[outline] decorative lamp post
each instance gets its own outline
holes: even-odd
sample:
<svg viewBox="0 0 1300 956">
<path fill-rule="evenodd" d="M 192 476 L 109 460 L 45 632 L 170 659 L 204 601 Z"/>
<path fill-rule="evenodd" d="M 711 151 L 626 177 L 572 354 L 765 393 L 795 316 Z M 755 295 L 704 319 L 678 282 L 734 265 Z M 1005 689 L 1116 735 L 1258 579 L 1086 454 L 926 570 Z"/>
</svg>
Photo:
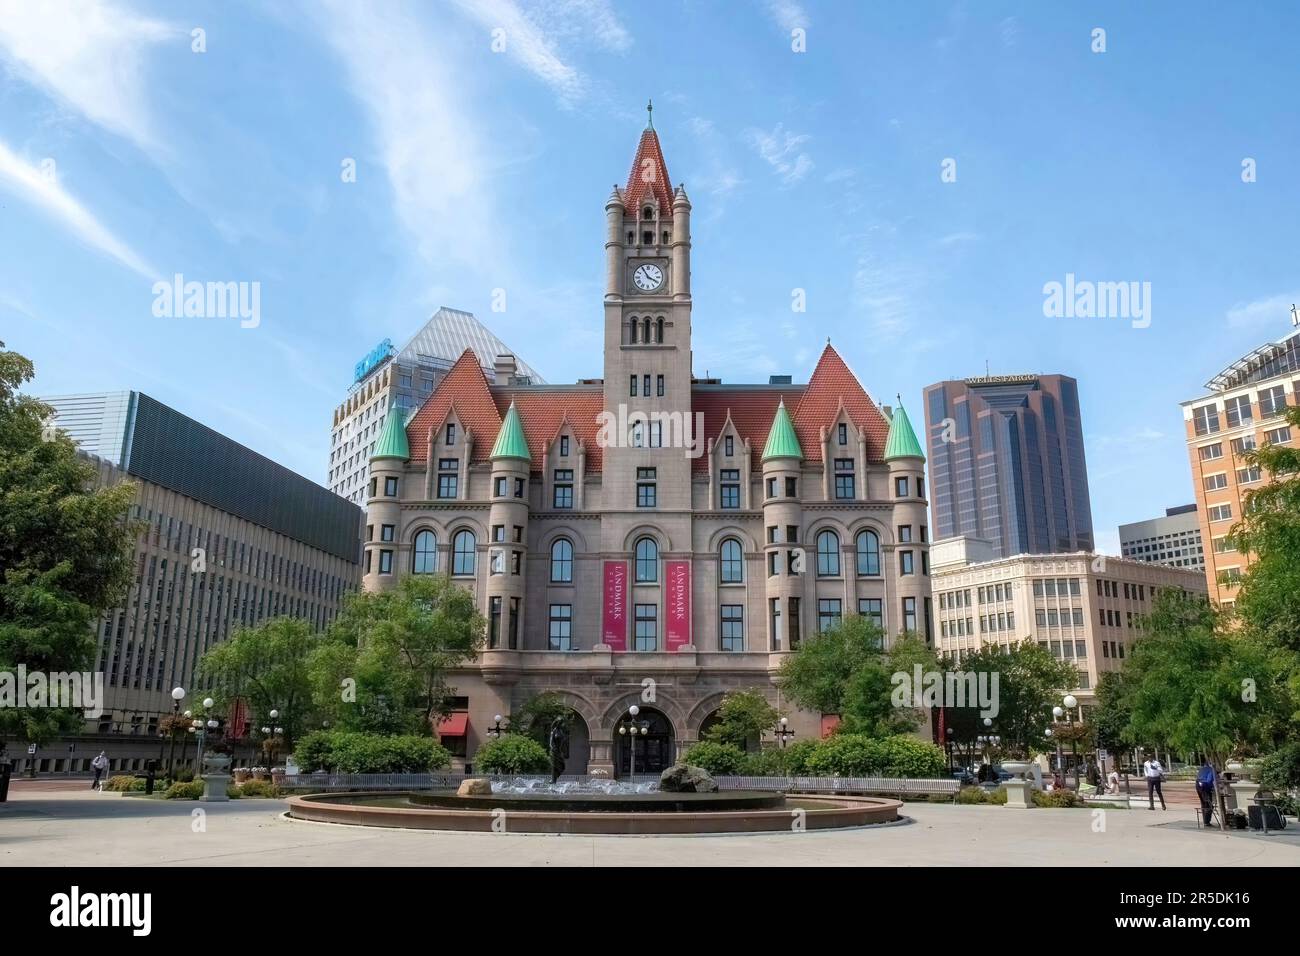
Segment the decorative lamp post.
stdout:
<svg viewBox="0 0 1300 956">
<path fill-rule="evenodd" d="M 1075 775 L 1074 780 L 1074 789 L 1078 792 L 1080 781 L 1077 752 L 1077 739 L 1074 733 L 1074 711 L 1078 703 L 1076 698 L 1072 695 L 1067 694 L 1062 701 L 1067 713 L 1071 735 L 1071 744 Z"/>
<path fill-rule="evenodd" d="M 171 746 L 167 763 L 168 776 L 171 776 L 175 745 L 175 725 L 179 716 L 180 702 L 186 697 L 186 690 L 178 685 L 171 692 L 173 703 L 172 719 L 167 736 L 171 738 Z M 163 759 L 162 741 L 160 740 L 159 764 Z"/>
<path fill-rule="evenodd" d="M 630 750 L 630 768 L 629 779 L 633 779 L 635 775 L 635 744 L 638 734 L 643 738 L 648 732 L 648 721 L 643 721 L 638 723 L 636 719 L 639 714 L 639 707 L 635 704 L 630 707 L 628 712 L 629 718 L 626 722 L 620 723 L 618 729 L 620 736 L 628 737 L 628 743 Z"/>
<path fill-rule="evenodd" d="M 953 731 L 952 727 L 947 727 L 946 732 L 945 745 L 947 750 L 948 768 L 950 774 L 954 772 L 953 755 Z"/>
<path fill-rule="evenodd" d="M 776 728 L 774 732 L 779 742 L 780 747 L 784 750 L 789 739 L 795 736 L 795 732 L 788 728 L 788 719 L 783 716 L 779 720 Z"/>
<path fill-rule="evenodd" d="M 509 719 L 499 714 L 494 715 L 494 725 L 487 730 L 487 735 L 497 740 L 504 734 L 508 732 Z"/>
</svg>

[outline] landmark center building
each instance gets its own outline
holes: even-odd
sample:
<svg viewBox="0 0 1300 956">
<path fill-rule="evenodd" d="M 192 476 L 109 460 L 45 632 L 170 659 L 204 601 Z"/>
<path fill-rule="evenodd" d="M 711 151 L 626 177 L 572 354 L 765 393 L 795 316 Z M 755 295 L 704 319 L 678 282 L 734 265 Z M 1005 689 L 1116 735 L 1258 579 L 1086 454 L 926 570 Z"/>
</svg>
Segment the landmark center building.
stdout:
<svg viewBox="0 0 1300 956">
<path fill-rule="evenodd" d="M 540 692 L 558 692 L 578 715 L 568 771 L 629 772 L 632 752 L 617 728 L 638 705 L 637 772 L 656 772 L 701 736 L 727 692 L 757 687 L 784 713 L 799 737 L 819 735 L 823 715 L 797 712 L 780 700 L 774 680 L 781 662 L 803 637 L 853 614 L 869 615 L 894 641 L 903 631 L 932 636 L 924 454 L 904 411 L 877 405 L 829 343 L 805 385 L 783 379 L 744 386 L 695 377 L 692 370 L 691 203 L 683 186 L 672 187 L 657 134 L 650 125 L 642 134 L 625 188 L 616 187 L 606 200 L 603 376 L 565 387 L 488 379 L 473 352 L 466 352 L 412 415 L 390 414 L 370 457 L 362 586 L 369 590 L 389 589 L 407 574 L 447 574 L 473 592 L 488 625 L 487 649 L 453 680 L 460 698 L 439 732 L 462 763 L 469 763 L 497 715 L 507 715 Z"/>
</svg>

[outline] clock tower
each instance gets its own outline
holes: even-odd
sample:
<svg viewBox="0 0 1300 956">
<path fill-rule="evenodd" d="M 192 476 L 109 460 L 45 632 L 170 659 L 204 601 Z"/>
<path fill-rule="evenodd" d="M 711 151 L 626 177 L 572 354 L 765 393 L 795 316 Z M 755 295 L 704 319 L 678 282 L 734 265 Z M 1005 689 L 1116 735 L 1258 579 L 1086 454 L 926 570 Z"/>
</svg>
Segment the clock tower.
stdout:
<svg viewBox="0 0 1300 956">
<path fill-rule="evenodd" d="M 628 427 L 604 453 L 604 498 L 607 508 L 646 510 L 645 491 L 638 504 L 638 485 L 655 481 L 655 510 L 690 510 L 691 458 L 682 444 L 694 437 L 691 394 L 690 202 L 682 185 L 673 190 L 652 118 L 652 106 L 647 107 L 649 118 L 640 140 L 625 187 L 615 186 L 606 203 L 607 228 L 606 241 L 604 380 L 604 409 Z"/>
</svg>

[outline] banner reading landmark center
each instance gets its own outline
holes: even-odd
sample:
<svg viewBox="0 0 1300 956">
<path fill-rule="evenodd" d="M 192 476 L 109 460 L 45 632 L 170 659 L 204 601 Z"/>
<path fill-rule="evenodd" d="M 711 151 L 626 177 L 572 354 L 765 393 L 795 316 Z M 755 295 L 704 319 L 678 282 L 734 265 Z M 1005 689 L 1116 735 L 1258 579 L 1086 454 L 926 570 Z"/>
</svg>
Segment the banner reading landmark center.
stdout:
<svg viewBox="0 0 1300 956">
<path fill-rule="evenodd" d="M 612 651 L 623 652 L 627 650 L 627 563 L 622 561 L 605 561 L 604 566 L 604 590 L 602 642 L 610 647 Z"/>
<path fill-rule="evenodd" d="M 676 652 L 682 647 L 691 643 L 691 565 L 689 561 L 667 561 L 666 566 L 667 592 L 666 597 L 666 648 L 668 652 Z"/>
</svg>

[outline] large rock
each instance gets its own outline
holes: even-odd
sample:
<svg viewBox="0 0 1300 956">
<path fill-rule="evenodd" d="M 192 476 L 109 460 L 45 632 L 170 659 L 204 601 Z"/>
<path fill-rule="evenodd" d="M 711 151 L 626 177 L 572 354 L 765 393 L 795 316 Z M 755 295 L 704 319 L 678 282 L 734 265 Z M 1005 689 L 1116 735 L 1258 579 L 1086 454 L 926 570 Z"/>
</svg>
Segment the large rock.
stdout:
<svg viewBox="0 0 1300 956">
<path fill-rule="evenodd" d="M 717 792 L 719 788 L 712 776 L 703 768 L 678 764 L 663 771 L 658 788 L 664 792 L 703 793 Z"/>
<path fill-rule="evenodd" d="M 458 786 L 457 796 L 471 796 L 492 795 L 491 783 L 489 779 L 483 778 L 470 778 L 465 780 Z"/>
</svg>

